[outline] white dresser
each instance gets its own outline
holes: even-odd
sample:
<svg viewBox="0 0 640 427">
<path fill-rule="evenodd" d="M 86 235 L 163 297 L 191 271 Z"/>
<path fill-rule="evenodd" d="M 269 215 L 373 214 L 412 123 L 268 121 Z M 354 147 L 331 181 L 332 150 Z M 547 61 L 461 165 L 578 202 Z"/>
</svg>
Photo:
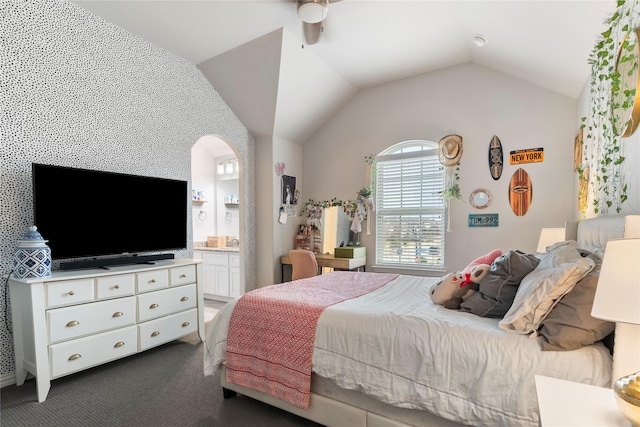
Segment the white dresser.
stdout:
<svg viewBox="0 0 640 427">
<path fill-rule="evenodd" d="M 51 380 L 88 368 L 146 350 L 197 331 L 204 342 L 204 310 L 202 285 L 202 261 L 195 259 L 180 260 L 158 261 L 151 265 L 135 265 L 98 269 L 54 272 L 49 278 L 10 279 L 10 294 L 13 328 L 16 384 L 22 386 L 29 372 L 36 377 L 38 401 L 43 402 L 47 397 Z"/>
</svg>

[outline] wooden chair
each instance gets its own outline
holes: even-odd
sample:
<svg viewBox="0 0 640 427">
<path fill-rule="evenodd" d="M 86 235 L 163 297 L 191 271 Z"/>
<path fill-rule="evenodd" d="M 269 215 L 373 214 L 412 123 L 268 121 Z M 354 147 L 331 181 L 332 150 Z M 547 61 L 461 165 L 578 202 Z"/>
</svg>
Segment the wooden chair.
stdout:
<svg viewBox="0 0 640 427">
<path fill-rule="evenodd" d="M 312 277 L 318 275 L 318 264 L 315 255 L 312 251 L 299 249 L 297 250 L 290 250 L 289 255 L 292 266 L 292 280 L 302 279 Z"/>
</svg>

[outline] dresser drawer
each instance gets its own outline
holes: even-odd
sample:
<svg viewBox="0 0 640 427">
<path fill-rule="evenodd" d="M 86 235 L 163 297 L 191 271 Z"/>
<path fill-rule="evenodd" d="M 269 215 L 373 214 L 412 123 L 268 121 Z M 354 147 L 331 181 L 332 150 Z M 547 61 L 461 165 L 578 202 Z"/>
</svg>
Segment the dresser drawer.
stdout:
<svg viewBox="0 0 640 427">
<path fill-rule="evenodd" d="M 136 353 L 138 348 L 137 331 L 137 326 L 133 325 L 127 327 L 87 337 L 56 344 L 49 346 L 49 354 L 51 377 L 54 378 Z"/>
<path fill-rule="evenodd" d="M 138 293 L 146 292 L 160 289 L 167 288 L 169 283 L 169 273 L 168 269 L 162 269 L 160 270 L 156 270 L 138 273 L 136 274 L 137 288 Z"/>
<path fill-rule="evenodd" d="M 139 352 L 161 344 L 174 340 L 197 330 L 198 326 L 197 309 L 190 310 L 143 323 L 138 325 L 139 337 Z"/>
<path fill-rule="evenodd" d="M 46 311 L 49 337 L 49 344 L 112 329 L 119 328 L 136 323 L 135 308 L 135 296 L 116 299 L 49 310 Z"/>
<path fill-rule="evenodd" d="M 143 294 L 137 296 L 138 317 L 138 322 L 142 322 L 159 317 L 196 307 L 196 285 L 193 284 L 149 293 Z"/>
<path fill-rule="evenodd" d="M 178 286 L 186 284 L 195 283 L 196 281 L 196 270 L 194 265 L 188 265 L 190 266 L 179 267 L 170 269 L 170 286 Z"/>
<path fill-rule="evenodd" d="M 92 301 L 94 298 L 94 278 L 89 278 L 85 279 L 66 280 L 48 283 L 46 284 L 47 302 L 47 307 L 52 307 L 77 304 Z"/>
<path fill-rule="evenodd" d="M 135 274 L 124 274 L 122 275 L 99 277 L 96 280 L 96 298 L 98 300 L 125 296 L 134 294 L 135 282 Z"/>
</svg>

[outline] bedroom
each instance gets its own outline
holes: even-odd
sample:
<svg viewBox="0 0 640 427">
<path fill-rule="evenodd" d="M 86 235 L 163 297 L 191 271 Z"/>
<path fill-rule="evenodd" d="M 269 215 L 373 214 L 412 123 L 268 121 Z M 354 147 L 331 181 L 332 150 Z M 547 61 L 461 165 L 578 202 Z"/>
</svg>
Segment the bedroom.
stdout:
<svg viewBox="0 0 640 427">
<path fill-rule="evenodd" d="M 11 92 L 10 105 L 25 121 L 6 130 L 9 137 L 3 144 L 2 201 L 9 210 L 2 218 L 2 255 L 4 275 L 9 271 L 13 247 L 28 225 L 30 208 L 20 196 L 26 192 L 29 162 L 39 160 L 89 166 L 107 165 L 114 170 L 161 174 L 170 169 L 172 177 L 188 179 L 188 152 L 199 136 L 218 133 L 234 144 L 245 160 L 246 188 L 243 201 L 248 206 L 245 225 L 245 241 L 256 240 L 256 246 L 243 248 L 245 281 L 248 289 L 279 281 L 278 258 L 293 240 L 293 223 L 282 229 L 276 224 L 278 181 L 272 172 L 274 162 L 287 163 L 287 173 L 302 180 L 303 200 L 312 197 L 316 199 L 349 198 L 363 185 L 363 157 L 406 139 L 421 137 L 437 140 L 445 129 L 456 129 L 468 141 L 462 163 L 461 185 L 466 195 L 475 190 L 477 181 L 494 193 L 494 205 L 500 209 L 499 241 L 487 230 L 478 230 L 477 246 L 465 245 L 466 216 L 472 212 L 468 203 L 459 203 L 453 211 L 453 229 L 448 251 L 459 251 L 462 259 L 470 259 L 495 245 L 506 248 L 517 244 L 524 250 L 534 250 L 540 227 L 561 226 L 567 218 L 576 218 L 577 180 L 572 169 L 573 140 L 588 106 L 586 89 L 577 100 L 530 84 L 479 65 L 469 63 L 391 83 L 358 93 L 345 108 L 303 146 L 279 137 L 253 136 L 208 84 L 195 67 L 82 11 L 72 4 L 39 2 L 20 12 L 11 24 L 33 32 L 14 32 L 25 41 L 32 40 L 38 50 L 10 53 L 30 78 L 17 80 L 19 91 Z M 527 215 L 517 219 L 503 201 L 507 191 L 487 178 L 475 181 L 477 176 L 486 173 L 486 148 L 493 133 L 499 135 L 509 150 L 544 146 L 547 156 L 544 163 L 531 166 L 536 195 L 541 195 Z M 91 93 L 88 105 L 78 105 L 75 99 L 88 93 L 83 81 L 76 85 L 76 71 L 63 66 L 67 60 L 77 58 L 82 46 L 91 46 L 91 58 L 111 64 L 106 73 L 94 76 L 101 81 L 99 93 Z M 638 141 L 637 134 L 627 140 L 630 152 L 624 166 L 628 182 L 638 182 Z M 2 379 L 13 374 L 12 345 L 4 324 L 2 328 Z M 635 191 L 624 206 L 622 213 L 640 213 L 639 194 Z M 74 29 L 67 44 L 47 38 L 49 34 L 57 34 L 64 28 Z M 62 78 L 53 68 L 36 66 L 42 53 L 64 71 Z M 208 99 L 185 100 L 184 94 L 209 93 Z M 392 127 L 377 126 L 385 116 L 394 118 Z M 38 28 L 32 28 L 29 13 L 40 19 Z M 3 72 L 12 72 L 11 61 L 3 61 Z M 143 67 L 139 74 L 130 69 L 131 62 Z M 497 105 L 488 106 L 484 99 L 497 99 Z M 323 155 L 340 148 L 340 156 Z M 428 92 L 428 97 L 404 101 Z M 350 141 L 372 141 L 364 146 Z M 451 271 L 462 266 L 453 264 L 446 267 Z M 161 157 L 156 154 L 162 150 L 170 154 Z M 22 94 L 22 88 L 38 88 Z M 518 233 L 517 243 L 508 237 Z M 283 44 L 293 41 L 285 34 Z M 140 108 L 149 114 L 140 118 Z M 189 257 L 188 250 L 178 256 Z M 6 294 L 2 300 L 6 311 Z"/>
</svg>

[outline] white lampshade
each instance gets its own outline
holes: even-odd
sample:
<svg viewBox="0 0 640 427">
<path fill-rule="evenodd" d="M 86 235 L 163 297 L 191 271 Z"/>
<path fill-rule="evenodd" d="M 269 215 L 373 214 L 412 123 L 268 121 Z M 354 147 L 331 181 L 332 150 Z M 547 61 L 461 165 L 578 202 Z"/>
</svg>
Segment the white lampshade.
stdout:
<svg viewBox="0 0 640 427">
<path fill-rule="evenodd" d="M 317 23 L 322 21 L 326 18 L 328 10 L 327 6 L 328 2 L 327 0 L 309 0 L 305 1 L 298 1 L 298 6 L 297 11 L 298 15 L 303 22 L 310 23 Z"/>
<path fill-rule="evenodd" d="M 225 166 L 225 172 L 228 173 L 233 173 L 234 169 L 233 162 L 232 164 L 230 160 Z"/>
<path fill-rule="evenodd" d="M 601 269 L 591 313 L 592 317 L 609 321 L 633 324 L 640 324 L 640 238 L 624 239 L 611 240 L 607 243 Z"/>
<path fill-rule="evenodd" d="M 225 173 L 225 169 L 223 164 L 219 164 L 217 167 L 217 173 L 220 174 L 220 175 Z"/>
<path fill-rule="evenodd" d="M 541 231 L 539 240 L 538 245 L 536 251 L 539 253 L 545 252 L 547 247 L 557 243 L 565 240 L 565 228 L 543 228 Z"/>
</svg>

